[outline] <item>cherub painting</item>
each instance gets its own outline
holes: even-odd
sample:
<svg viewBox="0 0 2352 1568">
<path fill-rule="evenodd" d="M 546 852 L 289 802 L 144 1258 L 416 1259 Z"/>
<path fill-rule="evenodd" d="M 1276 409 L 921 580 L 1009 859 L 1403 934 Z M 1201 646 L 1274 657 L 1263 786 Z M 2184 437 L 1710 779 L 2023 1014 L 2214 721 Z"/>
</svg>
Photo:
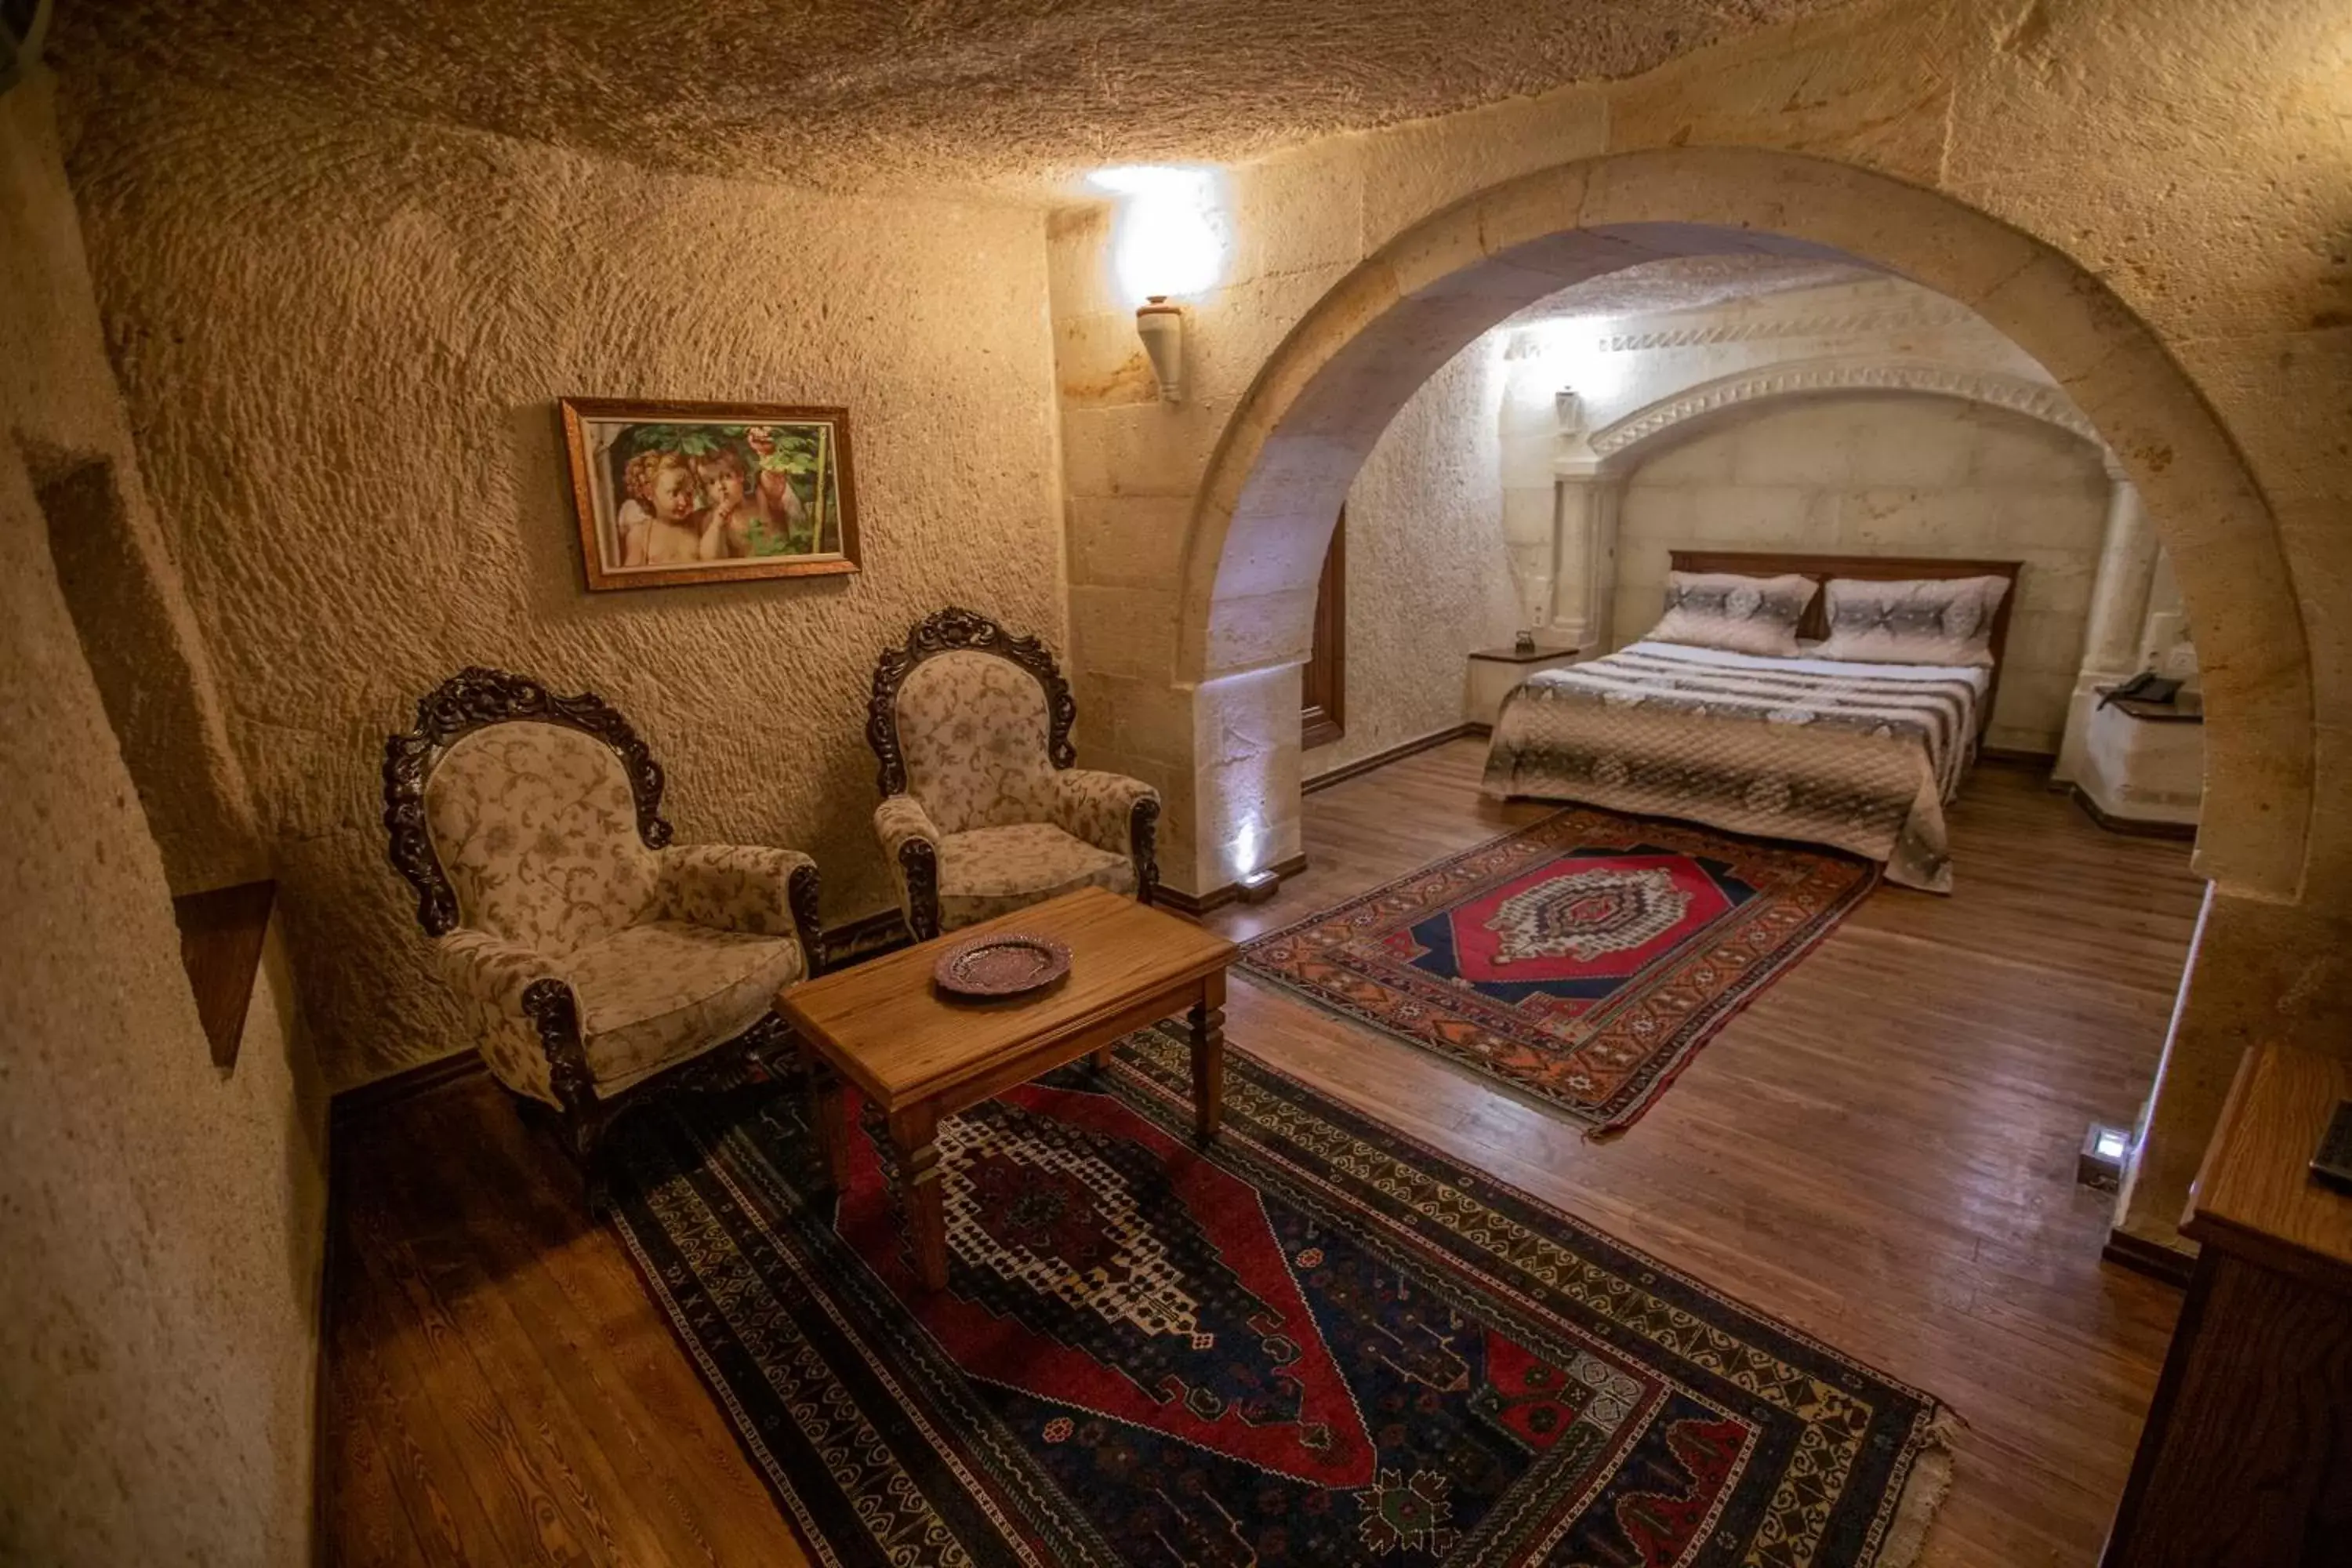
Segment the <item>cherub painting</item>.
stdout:
<svg viewBox="0 0 2352 1568">
<path fill-rule="evenodd" d="M 561 404 L 589 586 L 599 590 L 778 576 L 851 573 L 858 569 L 852 467 L 846 411 L 835 408 L 572 400 Z"/>
</svg>

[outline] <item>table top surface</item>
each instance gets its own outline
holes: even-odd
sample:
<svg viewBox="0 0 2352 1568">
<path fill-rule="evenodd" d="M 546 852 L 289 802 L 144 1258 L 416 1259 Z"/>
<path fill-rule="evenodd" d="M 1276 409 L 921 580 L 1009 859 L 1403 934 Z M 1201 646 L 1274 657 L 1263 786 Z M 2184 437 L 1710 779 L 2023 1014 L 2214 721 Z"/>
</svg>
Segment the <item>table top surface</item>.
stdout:
<svg viewBox="0 0 2352 1568">
<path fill-rule="evenodd" d="M 779 1011 L 859 1088 L 887 1106 L 903 1105 L 969 1079 L 992 1061 L 1055 1037 L 1075 1036 L 1158 992 L 1225 968 L 1237 951 L 1234 943 L 1192 923 L 1101 889 L 1087 889 L 934 939 L 784 990 L 776 1000 Z M 933 965 L 946 947 L 992 931 L 1022 931 L 1053 937 L 1070 948 L 1073 964 L 1066 978 L 1039 994 L 994 999 L 949 998 L 932 982 Z"/>
<path fill-rule="evenodd" d="M 2352 1098 L 2352 1062 L 2276 1046 L 2253 1047 L 2243 1061 L 2192 1192 L 2183 1230 L 2200 1243 L 2352 1281 L 2352 1197 L 2315 1181 L 2307 1169 L 2340 1100 Z"/>
<path fill-rule="evenodd" d="M 1470 659 L 1507 663 L 1528 663 L 1575 656 L 1580 651 L 1575 646 L 1539 645 L 1525 650 L 1510 645 L 1470 650 L 1467 656 Z"/>
</svg>

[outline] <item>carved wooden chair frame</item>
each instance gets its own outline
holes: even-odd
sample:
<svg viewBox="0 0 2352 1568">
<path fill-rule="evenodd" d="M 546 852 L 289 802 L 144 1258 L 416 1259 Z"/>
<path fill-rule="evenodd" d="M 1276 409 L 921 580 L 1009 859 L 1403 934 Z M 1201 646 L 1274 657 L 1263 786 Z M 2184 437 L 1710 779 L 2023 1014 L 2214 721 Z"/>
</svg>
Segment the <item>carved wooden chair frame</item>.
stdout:
<svg viewBox="0 0 2352 1568">
<path fill-rule="evenodd" d="M 624 716 L 592 692 L 560 696 L 527 676 L 470 666 L 417 701 L 415 726 L 385 741 L 383 778 L 391 861 L 417 891 L 417 920 L 428 936 L 441 938 L 460 924 L 457 895 L 432 847 L 425 806 L 425 780 L 447 749 L 470 732 L 507 722 L 530 721 L 562 725 L 597 738 L 615 753 L 630 784 L 641 841 L 651 850 L 671 843 L 673 826 L 659 813 L 666 774 Z M 793 1063 L 792 1036 L 772 1009 L 731 1040 L 605 1099 L 596 1094 L 572 987 L 558 979 L 541 979 L 525 989 L 520 1005 L 540 1036 L 568 1146 L 587 1166 L 606 1131 L 623 1111 L 671 1092 L 733 1081 L 747 1061 Z M 809 974 L 818 973 L 823 960 L 818 876 L 813 865 L 795 868 L 787 884 L 787 899 Z M 517 1094 L 528 1110 L 541 1104 Z M 591 1172 L 591 1194 L 601 1194 Z"/>
<path fill-rule="evenodd" d="M 1048 756 L 1056 771 L 1074 767 L 1076 754 L 1069 735 L 1076 716 L 1076 701 L 1050 651 L 1038 637 L 1012 633 L 984 615 L 954 605 L 931 614 L 911 630 L 904 645 L 886 647 L 877 663 L 866 733 L 878 762 L 877 786 L 884 800 L 908 792 L 908 775 L 896 720 L 896 700 L 904 682 L 919 663 L 942 653 L 967 649 L 1003 658 L 1030 674 L 1042 687 L 1048 705 Z M 922 839 L 908 839 L 899 849 L 900 870 L 908 891 L 911 933 L 919 942 L 940 934 L 936 847 Z M 1138 870 L 1138 900 L 1151 904 L 1157 889 L 1156 835 L 1160 805 L 1155 798 L 1136 801 L 1129 816 L 1130 855 Z"/>
</svg>

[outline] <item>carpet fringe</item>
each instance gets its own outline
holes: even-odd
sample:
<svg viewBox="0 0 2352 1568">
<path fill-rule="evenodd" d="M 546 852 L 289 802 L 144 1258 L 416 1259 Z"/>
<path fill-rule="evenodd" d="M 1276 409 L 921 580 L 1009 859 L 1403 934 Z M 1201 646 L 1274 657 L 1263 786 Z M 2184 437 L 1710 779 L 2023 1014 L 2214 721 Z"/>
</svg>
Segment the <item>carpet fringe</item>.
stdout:
<svg viewBox="0 0 2352 1568">
<path fill-rule="evenodd" d="M 1953 1465 L 1952 1442 L 1967 1425 L 1949 1408 L 1939 1406 L 1922 1436 L 1919 1449 L 1906 1480 L 1885 1541 L 1874 1561 L 1874 1568 L 1910 1568 L 1921 1551 L 1929 1524 L 1950 1489 Z"/>
</svg>

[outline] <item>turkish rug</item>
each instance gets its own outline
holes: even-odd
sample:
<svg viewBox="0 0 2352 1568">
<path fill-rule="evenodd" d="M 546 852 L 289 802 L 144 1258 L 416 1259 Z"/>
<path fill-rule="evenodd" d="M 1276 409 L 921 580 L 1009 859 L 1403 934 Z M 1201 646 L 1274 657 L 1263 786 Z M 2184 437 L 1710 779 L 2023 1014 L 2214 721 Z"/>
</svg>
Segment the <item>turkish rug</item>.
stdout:
<svg viewBox="0 0 2352 1568">
<path fill-rule="evenodd" d="M 1129 1036 L 1107 1070 L 1079 1063 L 941 1123 L 940 1136 L 950 1254 L 948 1288 L 928 1294 L 914 1277 L 879 1118 L 860 1119 L 846 1191 L 814 1196 L 818 1163 L 800 1095 L 768 1087 L 652 1108 L 617 1138 L 614 1222 L 646 1283 L 815 1561 L 829 1564 L 1148 1568 L 1182 1564 L 1734 1565 L 1894 1568 L 1910 1557 L 1948 1476 L 1950 1416 L 1935 1402 L 1237 1054 L 1229 1055 L 1223 1130 L 1204 1152 L 1192 1142 L 1188 1051 L 1177 1030 Z"/>
<path fill-rule="evenodd" d="M 1695 1054 L 1739 1009 L 1823 939 L 1875 886 L 1877 868 L 1855 856 L 1575 806 L 1422 868 L 1245 945 L 1239 965 L 1245 973 L 1481 1074 L 1598 1133 L 1620 1131 L 1643 1114 Z"/>
</svg>

